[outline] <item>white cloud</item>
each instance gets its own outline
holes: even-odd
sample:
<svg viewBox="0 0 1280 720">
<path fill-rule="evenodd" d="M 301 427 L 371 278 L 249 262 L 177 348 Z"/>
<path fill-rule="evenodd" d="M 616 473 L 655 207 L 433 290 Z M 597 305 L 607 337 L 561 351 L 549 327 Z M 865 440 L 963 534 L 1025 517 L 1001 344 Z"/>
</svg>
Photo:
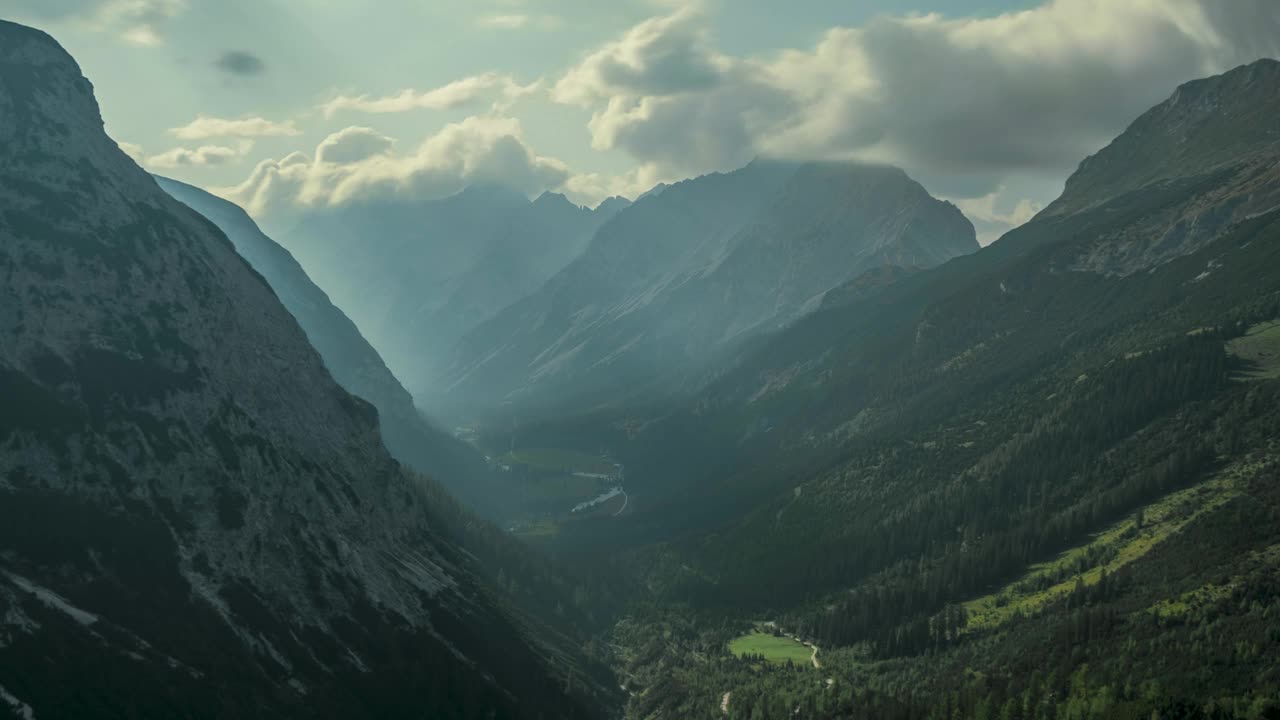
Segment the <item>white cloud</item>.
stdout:
<svg viewBox="0 0 1280 720">
<path fill-rule="evenodd" d="M 648 20 L 590 54 L 561 77 L 552 91 L 556 101 L 592 108 L 589 129 L 596 149 L 625 151 L 641 162 L 657 164 L 663 173 L 687 175 L 736 166 L 759 154 L 795 158 L 853 158 L 897 164 L 916 175 L 936 178 L 951 195 L 979 198 L 993 191 L 1010 173 L 1060 175 L 1123 129 L 1136 116 L 1165 97 L 1181 82 L 1280 52 L 1280 5 L 1273 0 L 1218 0 L 1053 0 L 1033 9 L 986 18 L 949 19 L 938 14 L 877 18 L 863 27 L 831 30 L 812 48 L 743 59 L 722 54 L 711 45 L 700 13 L 685 10 Z"/>
<path fill-rule="evenodd" d="M 619 97 L 667 96 L 688 92 L 710 90 L 720 83 L 733 64 L 732 60 L 715 52 L 708 46 L 706 35 L 700 24 L 702 17 L 697 11 L 681 10 L 669 16 L 650 19 L 632 28 L 621 37 L 592 53 L 562 77 L 555 87 L 553 95 L 560 102 L 587 105 L 597 100 Z"/>
<path fill-rule="evenodd" d="M 521 13 L 494 13 L 480 16 L 477 20 L 477 25 L 483 28 L 506 30 L 532 29 L 537 30 L 552 30 L 562 28 L 565 22 L 558 16 L 549 14 L 533 15 Z"/>
<path fill-rule="evenodd" d="M 107 23 L 149 23 L 175 17 L 187 9 L 187 0 L 106 0 L 99 3 L 97 17 Z"/>
<path fill-rule="evenodd" d="M 253 142 L 245 140 L 234 147 L 207 145 L 192 149 L 180 147 L 147 158 L 145 163 L 148 167 L 158 169 L 171 169 L 187 167 L 201 167 L 221 165 L 246 155 L 252 150 Z"/>
<path fill-rule="evenodd" d="M 518 119 L 478 115 L 446 126 L 409 154 L 393 153 L 393 140 L 368 128 L 352 127 L 333 134 L 321 142 L 312 156 L 295 153 L 279 161 L 262 161 L 242 185 L 216 191 L 254 213 L 262 216 L 300 206 L 339 205 L 371 199 L 401 196 L 428 198 L 448 196 L 476 183 L 497 182 L 530 194 L 561 187 L 572 176 L 565 163 L 538 155 L 525 144 Z"/>
<path fill-rule="evenodd" d="M 170 133 L 182 140 L 201 140 L 213 138 L 237 137 L 246 138 L 275 136 L 295 136 L 300 134 L 293 121 L 281 123 L 270 121 L 260 117 L 251 117 L 239 119 L 226 119 L 201 115 L 186 126 L 170 129 Z"/>
<path fill-rule="evenodd" d="M 769 66 L 757 61 L 732 58 L 714 51 L 702 27 L 704 18 L 698 10 L 681 9 L 671 15 L 645 21 L 593 53 L 569 71 L 555 85 L 552 96 L 560 102 L 595 108 L 589 123 L 593 147 L 600 150 L 622 149 L 643 163 L 653 163 L 662 169 L 652 174 L 683 176 L 744 165 L 758 153 L 758 139 L 765 137 L 783 120 L 796 112 L 796 102 L 787 87 L 786 78 L 777 77 Z"/>
<path fill-rule="evenodd" d="M 571 176 L 564 183 L 562 189 L 565 195 L 576 204 L 594 207 L 606 198 L 618 196 L 634 199 L 659 184 L 677 181 L 679 177 L 663 174 L 660 168 L 654 164 L 648 163 L 620 175 L 612 175 L 597 173 L 584 173 Z"/>
<path fill-rule="evenodd" d="M 321 106 L 327 118 L 343 111 L 356 111 L 374 114 L 401 113 L 419 109 L 445 110 L 474 105 L 492 99 L 496 110 L 502 111 L 508 108 L 516 101 L 537 91 L 541 85 L 540 80 L 523 86 L 508 74 L 488 73 L 461 79 L 428 91 L 404 90 L 397 95 L 374 98 L 367 95 L 337 97 Z"/>
<path fill-rule="evenodd" d="M 1005 187 L 1001 187 L 987 195 L 975 198 L 956 198 L 950 200 L 974 223 L 980 244 L 987 246 L 1005 233 L 1028 222 L 1044 208 L 1042 204 L 1027 198 L 1016 199 L 1008 210 L 1001 210 L 999 206 L 1004 198 L 1010 191 Z"/>
<path fill-rule="evenodd" d="M 120 37 L 128 43 L 145 47 L 155 47 L 163 44 L 163 38 L 152 25 L 147 24 L 143 24 L 128 28 L 121 33 Z"/>
<path fill-rule="evenodd" d="M 366 127 L 352 126 L 332 134 L 320 143 L 316 150 L 315 157 L 317 164 L 347 165 L 364 161 L 376 156 L 389 154 L 395 144 L 395 140 Z"/>
</svg>

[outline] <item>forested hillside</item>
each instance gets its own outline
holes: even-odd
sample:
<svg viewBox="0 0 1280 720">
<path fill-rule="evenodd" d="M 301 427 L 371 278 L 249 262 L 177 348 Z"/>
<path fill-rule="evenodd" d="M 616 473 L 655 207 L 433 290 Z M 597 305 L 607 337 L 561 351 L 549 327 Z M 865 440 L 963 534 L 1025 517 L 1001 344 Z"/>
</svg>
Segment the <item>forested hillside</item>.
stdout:
<svg viewBox="0 0 1280 720">
<path fill-rule="evenodd" d="M 1278 559 L 1280 507 L 1276 442 L 1280 435 L 1280 218 L 1273 174 L 1280 147 L 1275 116 L 1254 111 L 1273 103 L 1280 86 L 1280 64 L 1267 61 L 1185 87 L 1083 167 L 1060 203 L 983 251 L 933 270 L 862 277 L 818 312 L 743 352 L 737 364 L 681 409 L 639 408 L 528 429 L 528 434 L 591 433 L 592 441 L 623 447 L 638 506 L 627 520 L 580 526 L 554 541 L 561 552 L 578 553 L 592 533 L 625 557 L 657 599 L 618 626 L 619 662 L 629 672 L 633 717 L 1065 717 L 1270 717 L 1280 712 Z M 763 620 L 819 647 L 820 669 L 733 655 L 728 642 Z M 1082 201 L 1083 177 L 1109 194 Z M 1144 147 L 1174 134 L 1181 143 L 1167 151 Z"/>
</svg>

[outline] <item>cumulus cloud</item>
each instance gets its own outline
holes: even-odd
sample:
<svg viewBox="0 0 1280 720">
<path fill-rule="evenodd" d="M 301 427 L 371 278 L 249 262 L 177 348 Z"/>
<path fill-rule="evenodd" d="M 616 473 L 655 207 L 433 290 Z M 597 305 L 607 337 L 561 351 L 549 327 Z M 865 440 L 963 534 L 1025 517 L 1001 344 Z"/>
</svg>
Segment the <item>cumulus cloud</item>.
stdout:
<svg viewBox="0 0 1280 720">
<path fill-rule="evenodd" d="M 619 39 L 600 48 L 567 73 L 555 86 L 554 97 L 561 102 L 587 104 L 595 100 L 623 96 L 667 96 L 694 91 L 708 91 L 721 83 L 733 64 L 732 60 L 715 52 L 708 44 L 705 31 L 701 27 L 701 14 L 693 10 L 681 10 L 670 16 L 650 19 L 632 28 Z"/>
<path fill-rule="evenodd" d="M 354 111 L 374 114 L 401 113 L 420 109 L 445 110 L 474 105 L 492 100 L 495 110 L 502 111 L 508 108 L 516 101 L 537 91 L 541 85 L 540 80 L 523 86 L 507 74 L 487 73 L 467 77 L 431 90 L 423 91 L 407 89 L 396 95 L 375 98 L 367 95 L 335 97 L 321 107 L 328 118 L 344 111 Z"/>
<path fill-rule="evenodd" d="M 201 115 L 186 126 L 170 129 L 171 134 L 183 140 L 201 140 L 216 138 L 238 137 L 242 138 L 294 136 L 301 134 L 293 121 L 279 123 L 259 117 L 252 117 L 237 119 L 226 119 Z"/>
<path fill-rule="evenodd" d="M 235 187 L 221 189 L 217 192 L 259 216 L 302 206 L 331 206 L 394 196 L 421 198 L 444 197 L 477 183 L 496 182 L 530 194 L 562 186 L 572 176 L 564 162 L 538 155 L 526 145 L 519 120 L 494 116 L 474 117 L 446 126 L 410 153 L 394 153 L 394 141 L 366 127 L 349 127 L 324 139 L 310 156 L 298 152 L 279 160 L 262 161 L 244 183 Z"/>
<path fill-rule="evenodd" d="M 146 166 L 158 169 L 172 169 L 188 167 L 202 167 L 222 165 L 232 160 L 246 156 L 253 149 L 253 141 L 243 140 L 234 147 L 215 145 L 207 145 L 194 148 L 177 147 L 163 153 L 147 157 L 145 161 Z"/>
<path fill-rule="evenodd" d="M 1280 6 L 1272 0 L 1147 0 L 1119 3 L 1108 0 L 1053 0 L 1033 9 L 986 18 L 951 19 L 937 14 L 878 18 L 861 27 L 832 29 L 812 48 L 746 58 L 725 56 L 710 45 L 700 14 L 684 10 L 644 22 L 589 55 L 559 79 L 552 94 L 556 100 L 593 109 L 589 127 L 595 148 L 622 150 L 669 173 L 690 174 L 736 166 L 759 154 L 801 159 L 843 157 L 898 164 L 918 176 L 963 178 L 945 190 L 970 198 L 990 194 L 1011 173 L 1061 174 L 1123 129 L 1130 120 L 1169 94 L 1178 83 L 1280 52 Z"/>
<path fill-rule="evenodd" d="M 266 64 L 259 56 L 247 51 L 226 51 L 213 63 L 217 69 L 228 74 L 245 77 L 260 75 L 266 71 Z"/>
<path fill-rule="evenodd" d="M 332 134 L 320 143 L 315 152 L 316 162 L 320 164 L 333 164 L 344 165 L 361 162 L 375 156 L 389 154 L 395 143 L 394 139 L 384 136 L 370 128 L 353 126 Z"/>
<path fill-rule="evenodd" d="M 661 167 L 648 173 L 680 176 L 740 166 L 759 153 L 758 142 L 773 133 L 781 122 L 799 111 L 786 79 L 777 76 L 769 65 L 750 59 L 737 59 L 718 53 L 709 44 L 700 12 L 688 9 L 642 23 L 590 55 L 556 82 L 552 96 L 559 102 L 595 108 L 589 123 L 593 147 L 602 150 L 623 149 L 642 162 Z"/>
<path fill-rule="evenodd" d="M 959 208 L 974 224 L 980 244 L 988 245 L 1010 230 L 1028 222 L 1044 208 L 1042 204 L 1026 198 L 1018 199 L 1012 203 L 1012 207 L 1004 208 L 1000 207 L 1001 201 L 1007 193 L 1007 188 L 1001 187 L 987 195 L 975 198 L 961 198 L 952 200 Z"/>
</svg>

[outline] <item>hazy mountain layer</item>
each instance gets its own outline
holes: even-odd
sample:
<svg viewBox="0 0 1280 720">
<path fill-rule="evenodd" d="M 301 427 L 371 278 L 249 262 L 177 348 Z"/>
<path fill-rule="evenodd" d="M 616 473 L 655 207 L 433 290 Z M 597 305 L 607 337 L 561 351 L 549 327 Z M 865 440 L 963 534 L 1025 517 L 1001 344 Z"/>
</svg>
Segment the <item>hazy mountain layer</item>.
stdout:
<svg viewBox="0 0 1280 720">
<path fill-rule="evenodd" d="M 684 181 L 643 198 L 600 229 L 585 253 L 533 295 L 513 305 L 471 333 L 463 343 L 448 376 L 447 402 L 494 407 L 506 402 L 526 407 L 615 401 L 629 393 L 653 393 L 656 380 L 702 369 L 722 350 L 755 333 L 775 329 L 820 306 L 826 292 L 872 268 L 888 265 L 930 267 L 977 249 L 973 227 L 954 206 L 936 200 L 898 169 L 841 164 L 797 165 L 758 161 L 739 171 Z"/>
<path fill-rule="evenodd" d="M 311 275 L 354 320 L 399 377 L 417 395 L 430 385 L 455 343 L 469 330 L 535 289 L 580 254 L 596 229 L 627 203 L 610 201 L 595 211 L 573 205 L 564 196 L 548 193 L 532 202 L 519 193 L 497 186 L 476 186 L 444 199 L 416 203 L 393 201 L 314 210 L 282 239 Z"/>
</svg>

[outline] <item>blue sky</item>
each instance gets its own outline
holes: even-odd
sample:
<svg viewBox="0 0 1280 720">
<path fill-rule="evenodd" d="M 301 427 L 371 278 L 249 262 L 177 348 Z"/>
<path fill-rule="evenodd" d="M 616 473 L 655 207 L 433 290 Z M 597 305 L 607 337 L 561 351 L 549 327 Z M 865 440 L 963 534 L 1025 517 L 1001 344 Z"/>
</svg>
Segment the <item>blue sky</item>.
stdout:
<svg viewBox="0 0 1280 720">
<path fill-rule="evenodd" d="M 471 182 L 503 180 L 531 194 L 556 189 L 587 205 L 615 193 L 633 196 L 655 183 L 738 166 L 760 154 L 805 159 L 844 158 L 901 165 L 934 193 L 960 203 L 988 241 L 1050 201 L 1074 166 L 1182 82 L 1280 52 L 1280 4 L 1270 0 L 908 0 L 611 0 L 5 0 L 5 17 L 47 29 L 74 54 L 97 89 L 109 132 L 148 169 L 206 187 L 241 203 L 261 219 L 280 221 L 308 208 L 388 196 L 446 195 Z"/>
</svg>

